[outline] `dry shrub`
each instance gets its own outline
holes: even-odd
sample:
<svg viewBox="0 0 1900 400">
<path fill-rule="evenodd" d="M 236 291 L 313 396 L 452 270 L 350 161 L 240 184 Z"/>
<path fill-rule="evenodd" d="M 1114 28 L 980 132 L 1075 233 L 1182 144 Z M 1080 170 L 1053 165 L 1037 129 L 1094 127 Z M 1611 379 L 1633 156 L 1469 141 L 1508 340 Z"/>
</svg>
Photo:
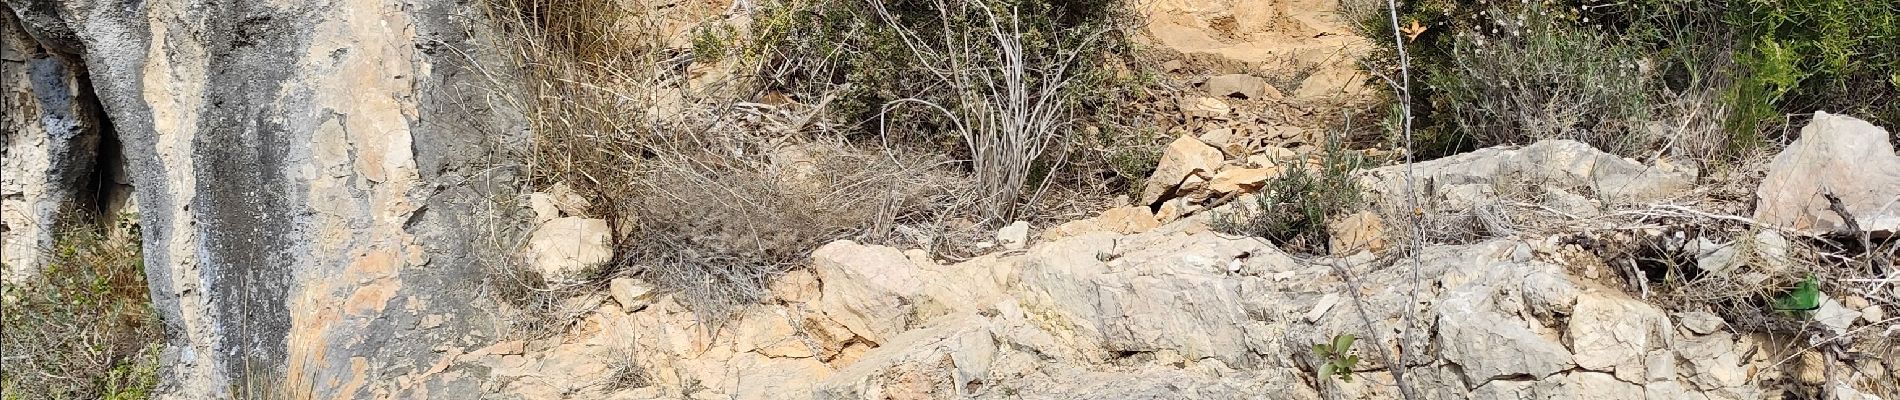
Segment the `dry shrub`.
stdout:
<svg viewBox="0 0 1900 400">
<path fill-rule="evenodd" d="M 770 280 L 804 260 L 810 251 L 832 240 L 855 239 L 877 243 L 902 242 L 928 248 L 935 237 L 929 231 L 960 198 L 950 191 L 969 182 L 933 167 L 946 163 L 926 157 L 907 157 L 858 152 L 833 141 L 767 149 L 763 160 L 722 156 L 704 151 L 672 152 L 647 162 L 653 168 L 643 171 L 633 192 L 617 197 L 625 217 L 622 260 L 642 276 L 663 287 L 676 290 L 676 296 L 702 314 L 725 315 L 759 299 Z"/>
<path fill-rule="evenodd" d="M 5 285 L 0 306 L 0 385 L 7 399 L 145 399 L 157 382 L 157 346 L 162 338 L 161 326 L 148 297 L 137 234 L 111 235 L 89 223 L 70 223 L 63 226 L 47 262 L 38 275 Z"/>
<path fill-rule="evenodd" d="M 813 100 L 811 104 L 750 100 L 755 86 L 742 52 L 727 51 L 727 36 L 739 34 L 732 26 L 698 29 L 693 40 L 669 46 L 659 27 L 678 23 L 686 11 L 671 9 L 630 9 L 593 0 L 554 6 L 544 0 L 490 0 L 491 18 L 514 51 L 507 67 L 525 73 L 520 82 L 494 79 L 502 105 L 526 115 L 533 135 L 526 180 L 531 188 L 565 184 L 591 201 L 586 215 L 607 220 L 614 231 L 615 262 L 579 283 L 555 284 L 522 267 L 496 273 L 493 292 L 520 310 L 510 320 L 536 334 L 555 333 L 580 316 L 610 277 L 637 276 L 655 284 L 704 318 L 721 319 L 758 300 L 772 279 L 802 261 L 812 249 L 832 240 L 853 239 L 876 243 L 906 242 L 927 248 L 946 236 L 933 227 L 951 212 L 960 212 L 958 191 L 971 186 L 963 177 L 941 171 L 946 161 L 893 148 L 857 149 L 838 139 L 821 117 L 830 100 Z M 524 241 L 519 237 L 497 240 L 500 246 L 517 246 Z"/>
</svg>

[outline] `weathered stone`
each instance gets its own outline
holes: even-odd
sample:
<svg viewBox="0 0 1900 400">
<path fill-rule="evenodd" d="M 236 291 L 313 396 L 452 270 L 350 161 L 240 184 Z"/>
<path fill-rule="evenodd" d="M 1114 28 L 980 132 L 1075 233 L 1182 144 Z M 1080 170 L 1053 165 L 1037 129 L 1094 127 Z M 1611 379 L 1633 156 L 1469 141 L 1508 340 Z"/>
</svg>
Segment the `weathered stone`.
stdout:
<svg viewBox="0 0 1900 400">
<path fill-rule="evenodd" d="M 1219 97 L 1235 97 L 1243 99 L 1260 100 L 1278 99 L 1284 96 L 1278 90 L 1268 85 L 1263 78 L 1245 74 L 1227 74 L 1208 78 L 1205 83 L 1205 87 L 1209 95 Z"/>
<path fill-rule="evenodd" d="M 1376 214 L 1369 211 L 1362 211 L 1341 218 L 1328 224 L 1329 240 L 1330 251 L 1334 254 L 1349 254 L 1361 251 L 1380 252 L 1388 246 L 1385 237 L 1385 225 L 1382 219 Z"/>
<path fill-rule="evenodd" d="M 1179 107 L 1183 114 L 1195 117 L 1217 119 L 1226 119 L 1232 112 L 1231 106 L 1218 98 L 1206 97 L 1182 98 L 1179 103 Z"/>
<path fill-rule="evenodd" d="M 881 344 L 907 329 L 915 316 L 912 310 L 918 306 L 913 299 L 923 294 L 925 273 L 896 249 L 879 246 L 867 246 L 848 241 L 840 241 L 827 244 L 812 253 L 813 267 L 821 283 L 821 295 L 817 305 L 818 310 L 859 336 L 873 343 Z"/>
<path fill-rule="evenodd" d="M 1697 335 L 1705 335 L 1713 333 L 1722 327 L 1726 323 L 1722 318 L 1712 313 L 1698 311 L 1681 313 L 1676 315 L 1677 321 L 1680 325 Z"/>
<path fill-rule="evenodd" d="M 950 317 L 931 327 L 909 331 L 895 337 L 887 344 L 866 353 L 853 364 L 840 370 L 819 384 L 815 399 L 935 399 L 968 397 L 991 383 L 990 368 L 1000 350 L 985 321 L 975 316 Z"/>
<path fill-rule="evenodd" d="M 1851 309 L 1832 297 L 1823 295 L 1819 308 L 1813 311 L 1813 319 L 1835 335 L 1843 335 L 1847 330 L 1860 315 L 1859 310 Z"/>
<path fill-rule="evenodd" d="M 1643 382 L 1645 378 L 1645 358 L 1650 349 L 1662 346 L 1661 339 L 1670 335 L 1668 320 L 1660 310 L 1651 305 L 1616 293 L 1593 291 L 1579 297 L 1567 326 L 1566 335 L 1577 366 L 1589 370 L 1612 373 L 1619 379 L 1629 382 Z"/>
<path fill-rule="evenodd" d="M 997 231 L 995 236 L 996 242 L 1006 249 L 1015 250 L 1023 248 L 1027 243 L 1029 235 L 1028 234 L 1030 227 L 1028 222 L 1024 221 L 1017 221 Z"/>
<path fill-rule="evenodd" d="M 1839 199 L 1843 208 L 1854 217 L 1862 230 L 1900 231 L 1900 208 L 1893 199 L 1900 198 L 1900 160 L 1886 130 L 1862 120 L 1843 115 L 1816 112 L 1811 122 L 1800 130 L 1800 137 L 1775 157 L 1757 192 L 1757 205 L 1754 218 L 1763 222 L 1808 232 L 1829 232 L 1846 230 L 1845 220 L 1832 209 L 1826 195 L 1831 193 Z"/>
<path fill-rule="evenodd" d="M 92 191 L 87 182 L 96 173 L 95 161 L 104 128 L 104 113 L 92 92 L 91 83 L 80 60 L 44 47 L 24 30 L 7 10 L 1 9 L 0 46 L 8 51 L 8 59 L 0 60 L 0 97 L 6 98 L 4 109 L 0 109 L 0 264 L 5 266 L 0 279 L 12 281 L 37 274 L 55 247 L 54 231 L 67 211 L 74 211 L 96 200 L 79 197 Z"/>
<path fill-rule="evenodd" d="M 620 306 L 626 312 L 635 312 L 644 309 L 652 303 L 655 292 L 651 286 L 632 278 L 614 278 L 609 283 L 609 294 Z"/>
<path fill-rule="evenodd" d="M 542 225 L 533 232 L 528 244 L 528 251 L 532 258 L 535 271 L 541 273 L 543 278 L 555 282 L 573 281 L 581 278 L 581 274 L 605 264 L 612 259 L 613 253 L 610 229 L 605 220 L 573 217 L 564 217 L 552 220 Z"/>
<path fill-rule="evenodd" d="M 1190 136 L 1182 136 L 1170 143 L 1164 151 L 1153 173 L 1145 182 L 1139 204 L 1153 206 L 1165 199 L 1187 178 L 1193 175 L 1211 173 L 1217 170 L 1222 160 L 1221 152 Z"/>
<path fill-rule="evenodd" d="M 1228 168 L 1220 170 L 1208 184 L 1207 188 L 1211 191 L 1217 193 L 1250 192 L 1259 190 L 1270 180 L 1280 175 L 1278 168 Z"/>
<path fill-rule="evenodd" d="M 1533 331 L 1526 322 L 1500 312 L 1493 297 L 1494 291 L 1482 282 L 1473 282 L 1449 291 L 1436 307 L 1439 346 L 1445 360 L 1462 366 L 1467 387 L 1488 386 L 1494 379 L 1522 375 L 1541 380 L 1573 366 L 1572 355 L 1560 344 Z"/>
<path fill-rule="evenodd" d="M 1120 234 L 1132 234 L 1142 232 L 1159 226 L 1160 222 L 1148 207 L 1140 206 L 1124 206 L 1106 210 L 1099 217 L 1067 222 L 1045 231 L 1040 235 L 1044 242 L 1091 232 L 1108 232 Z"/>
<path fill-rule="evenodd" d="M 1694 167 L 1659 161 L 1656 165 L 1646 165 L 1597 150 L 1584 143 L 1565 140 L 1545 140 L 1520 148 L 1491 148 L 1413 164 L 1411 168 L 1415 180 L 1431 182 L 1441 188 L 1440 194 L 1455 193 L 1452 189 L 1469 184 L 1484 194 L 1467 199 L 1465 207 L 1489 203 L 1488 199 L 1496 196 L 1491 186 L 1503 179 L 1517 180 L 1542 186 L 1587 188 L 1605 203 L 1639 203 L 1668 198 L 1691 187 L 1697 175 Z M 1374 169 L 1363 173 L 1363 187 L 1388 199 L 1402 198 L 1407 166 L 1399 165 Z"/>
</svg>

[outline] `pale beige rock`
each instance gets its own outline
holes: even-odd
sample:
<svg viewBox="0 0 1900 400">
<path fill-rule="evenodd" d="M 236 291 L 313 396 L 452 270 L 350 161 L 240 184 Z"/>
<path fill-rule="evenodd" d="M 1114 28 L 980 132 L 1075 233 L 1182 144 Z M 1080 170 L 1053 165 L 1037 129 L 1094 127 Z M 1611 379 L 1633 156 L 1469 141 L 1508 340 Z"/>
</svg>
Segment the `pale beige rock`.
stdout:
<svg viewBox="0 0 1900 400">
<path fill-rule="evenodd" d="M 817 300 L 820 295 L 820 286 L 816 275 L 808 269 L 797 269 L 788 272 L 773 281 L 769 288 L 774 298 L 787 303 L 804 303 Z"/>
<path fill-rule="evenodd" d="M 1017 221 L 997 231 L 995 235 L 996 242 L 1006 249 L 1015 250 L 1023 248 L 1027 243 L 1029 235 L 1028 233 L 1030 228 L 1029 223 L 1025 221 Z"/>
<path fill-rule="evenodd" d="M 1198 137 L 1203 143 L 1214 146 L 1223 146 L 1232 143 L 1236 138 L 1234 130 L 1230 128 L 1218 128 L 1216 129 L 1211 129 L 1203 133 Z"/>
<path fill-rule="evenodd" d="M 894 338 L 890 343 L 865 353 L 855 362 L 818 384 L 816 399 L 941 399 L 967 397 L 990 382 L 990 369 L 1000 350 L 985 321 L 978 316 L 960 316 L 949 318 L 930 327 L 907 332 Z"/>
<path fill-rule="evenodd" d="M 1217 98 L 1207 97 L 1194 97 L 1180 100 L 1178 106 L 1184 114 L 1195 117 L 1214 119 L 1227 119 L 1233 111 L 1232 107 L 1226 102 Z"/>
<path fill-rule="evenodd" d="M 1258 190 L 1270 180 L 1278 177 L 1280 173 L 1278 168 L 1268 167 L 1266 168 L 1226 168 L 1215 174 L 1212 180 L 1208 183 L 1207 188 L 1216 193 L 1250 192 Z"/>
<path fill-rule="evenodd" d="M 575 191 L 564 182 L 555 184 L 545 189 L 544 194 L 557 208 L 560 212 L 569 216 L 582 217 L 587 217 L 586 210 L 591 207 L 591 202 L 584 196 Z"/>
<path fill-rule="evenodd" d="M 880 246 L 867 246 L 848 241 L 838 241 L 821 247 L 812 253 L 813 268 L 821 283 L 821 296 L 816 305 L 817 309 L 855 334 L 873 343 L 883 343 L 907 329 L 912 322 L 913 310 L 916 306 L 910 299 L 920 295 L 925 274 L 897 249 Z"/>
<path fill-rule="evenodd" d="M 1520 148 L 1496 147 L 1413 164 L 1410 170 L 1415 180 L 1433 182 L 1448 199 L 1459 195 L 1457 209 L 1493 203 L 1497 191 L 1492 187 L 1502 179 L 1513 179 L 1545 186 L 1586 188 L 1605 204 L 1647 203 L 1671 198 L 1692 187 L 1699 172 L 1691 165 L 1662 162 L 1646 165 L 1595 149 L 1584 143 L 1566 140 L 1545 140 Z M 1372 169 L 1361 174 L 1361 184 L 1368 192 L 1393 204 L 1402 204 L 1407 167 L 1402 164 Z"/>
<path fill-rule="evenodd" d="M 535 213 L 533 221 L 536 225 L 540 225 L 561 216 L 559 209 L 552 197 L 544 193 L 531 193 L 527 199 L 528 207 Z"/>
<path fill-rule="evenodd" d="M 633 278 L 622 278 L 613 278 L 609 283 L 609 294 L 620 306 L 626 312 L 635 312 L 644 309 L 652 303 L 655 292 L 651 286 Z"/>
<path fill-rule="evenodd" d="M 1384 221 L 1377 214 L 1369 211 L 1361 211 L 1332 222 L 1328 225 L 1330 250 L 1334 254 L 1349 254 L 1361 251 L 1369 251 L 1376 252 L 1384 250 L 1387 246 Z"/>
<path fill-rule="evenodd" d="M 1612 373 L 1619 379 L 1630 382 L 1642 382 L 1645 377 L 1645 357 L 1651 349 L 1662 345 L 1661 340 L 1669 334 L 1668 320 L 1660 309 L 1618 293 L 1597 290 L 1586 293 L 1578 298 L 1565 333 L 1578 366 L 1589 370 Z"/>
<path fill-rule="evenodd" d="M 1044 242 L 1091 232 L 1108 232 L 1120 234 L 1132 234 L 1142 232 L 1159 226 L 1160 222 L 1148 207 L 1138 206 L 1123 206 L 1107 210 L 1097 217 L 1067 222 L 1045 231 L 1040 235 Z"/>
<path fill-rule="evenodd" d="M 738 320 L 734 349 L 738 352 L 753 352 L 770 357 L 804 358 L 817 356 L 819 350 L 801 336 L 784 309 L 760 308 Z"/>
<path fill-rule="evenodd" d="M 1223 159 L 1219 150 L 1209 146 L 1190 136 L 1181 136 L 1170 143 L 1164 151 L 1152 175 L 1145 182 L 1139 204 L 1150 205 L 1155 204 L 1171 193 L 1186 179 L 1198 173 L 1210 173 L 1217 170 Z"/>
<path fill-rule="evenodd" d="M 1217 97 L 1235 97 L 1252 100 L 1269 100 L 1280 99 L 1283 95 L 1278 90 L 1268 85 L 1263 78 L 1245 74 L 1228 74 L 1208 78 L 1204 85 L 1209 95 Z"/>
<path fill-rule="evenodd" d="M 1688 312 L 1677 314 L 1676 317 L 1679 324 L 1693 333 L 1699 335 L 1705 335 L 1713 333 L 1722 327 L 1726 323 L 1722 318 L 1712 313 L 1699 311 L 1697 312 Z"/>
<path fill-rule="evenodd" d="M 1541 380 L 1574 365 L 1571 353 L 1552 338 L 1537 334 L 1527 322 L 1499 311 L 1493 288 L 1480 281 L 1470 283 L 1451 290 L 1435 308 L 1438 322 L 1438 342 L 1444 360 L 1461 365 L 1468 387 L 1499 383 L 1493 379 L 1522 375 Z"/>
<path fill-rule="evenodd" d="M 1820 307 L 1813 312 L 1813 320 L 1837 335 L 1845 334 L 1847 330 L 1860 315 L 1859 310 L 1855 310 L 1843 305 L 1840 301 L 1828 296 L 1822 296 Z"/>
<path fill-rule="evenodd" d="M 543 224 L 533 232 L 528 244 L 528 250 L 531 255 L 534 269 L 551 281 L 566 281 L 578 279 L 580 274 L 604 264 L 612 259 L 611 233 L 605 220 L 573 217 L 565 217 L 555 219 Z"/>
<path fill-rule="evenodd" d="M 1900 160 L 1886 130 L 1862 120 L 1843 115 L 1816 112 L 1813 120 L 1800 130 L 1800 137 L 1776 156 L 1757 192 L 1757 205 L 1754 218 L 1763 222 L 1809 232 L 1843 231 L 1846 227 L 1843 219 L 1831 209 L 1823 194 L 1832 192 L 1864 230 L 1900 231 Z"/>
</svg>

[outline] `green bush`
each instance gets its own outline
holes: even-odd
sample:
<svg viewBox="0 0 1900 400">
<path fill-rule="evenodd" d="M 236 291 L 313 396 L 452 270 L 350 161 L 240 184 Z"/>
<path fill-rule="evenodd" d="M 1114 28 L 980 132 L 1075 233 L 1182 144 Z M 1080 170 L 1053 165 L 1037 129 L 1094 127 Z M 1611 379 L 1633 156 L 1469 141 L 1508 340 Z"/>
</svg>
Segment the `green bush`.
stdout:
<svg viewBox="0 0 1900 400">
<path fill-rule="evenodd" d="M 1737 151 L 1762 143 L 1763 133 L 1778 135 L 1786 114 L 1804 114 L 1819 110 L 1849 113 L 1891 126 L 1900 118 L 1900 2 L 1832 0 L 1634 0 L 1630 1 L 1566 0 L 1527 2 L 1463 0 L 1402 1 L 1400 23 L 1426 28 L 1407 42 L 1414 79 L 1414 114 L 1418 154 L 1430 158 L 1486 146 L 1558 138 L 1578 139 L 1626 156 L 1646 156 L 1662 150 L 1706 159 L 1711 149 Z M 1365 34 L 1384 47 L 1387 61 L 1393 61 L 1392 32 L 1385 9 L 1365 4 L 1355 9 Z M 1706 125 L 1709 133 L 1681 134 L 1683 127 Z M 1695 143 L 1678 143 L 1683 136 L 1694 137 Z"/>
<path fill-rule="evenodd" d="M 76 224 L 61 235 L 40 273 L 21 282 L 6 284 L 0 299 L 0 355 L 0 389 L 6 399 L 145 399 L 157 382 L 156 346 L 161 338 L 160 325 L 149 301 L 136 234 L 118 236 L 108 235 L 93 226 Z"/>
<path fill-rule="evenodd" d="M 1263 237 L 1288 251 L 1316 254 L 1329 254 L 1328 221 L 1358 211 L 1362 204 L 1363 190 L 1352 173 L 1364 163 L 1359 153 L 1344 149 L 1338 139 L 1329 140 L 1316 170 L 1301 168 L 1297 162 L 1282 166 L 1282 175 L 1270 181 L 1259 192 L 1251 209 L 1215 216 L 1212 228 L 1227 234 Z"/>
<path fill-rule="evenodd" d="M 1788 113 L 1808 113 L 1819 110 L 1852 114 L 1884 126 L 1900 126 L 1900 2 L 1853 0 L 1729 0 L 1726 20 L 1740 32 L 1743 44 L 1737 57 L 1744 72 L 1730 92 L 1729 101 L 1737 111 L 1732 126 L 1738 134 L 1755 134 L 1763 128 L 1773 128 Z"/>
</svg>

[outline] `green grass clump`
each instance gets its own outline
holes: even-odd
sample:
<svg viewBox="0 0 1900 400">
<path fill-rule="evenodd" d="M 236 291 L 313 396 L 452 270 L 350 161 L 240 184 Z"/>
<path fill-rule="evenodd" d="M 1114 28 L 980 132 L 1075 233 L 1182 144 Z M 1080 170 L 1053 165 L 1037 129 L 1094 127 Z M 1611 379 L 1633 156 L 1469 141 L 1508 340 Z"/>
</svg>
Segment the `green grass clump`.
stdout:
<svg viewBox="0 0 1900 400">
<path fill-rule="evenodd" d="M 1358 211 L 1362 204 L 1363 190 L 1351 173 L 1364 163 L 1361 154 L 1343 149 L 1338 140 L 1329 140 L 1322 156 L 1320 166 L 1314 170 L 1302 169 L 1297 162 L 1282 166 L 1282 175 L 1268 182 L 1257 196 L 1252 210 L 1214 216 L 1213 229 L 1224 233 L 1262 237 L 1289 251 L 1312 254 L 1329 254 L 1328 221 Z"/>
<path fill-rule="evenodd" d="M 150 302 L 136 234 L 109 235 L 90 225 L 74 225 L 61 234 L 39 274 L 4 287 L 0 302 L 0 355 L 0 387 L 5 399 L 146 399 L 156 384 L 158 371 L 157 347 L 162 335 L 159 322 Z"/>
</svg>

